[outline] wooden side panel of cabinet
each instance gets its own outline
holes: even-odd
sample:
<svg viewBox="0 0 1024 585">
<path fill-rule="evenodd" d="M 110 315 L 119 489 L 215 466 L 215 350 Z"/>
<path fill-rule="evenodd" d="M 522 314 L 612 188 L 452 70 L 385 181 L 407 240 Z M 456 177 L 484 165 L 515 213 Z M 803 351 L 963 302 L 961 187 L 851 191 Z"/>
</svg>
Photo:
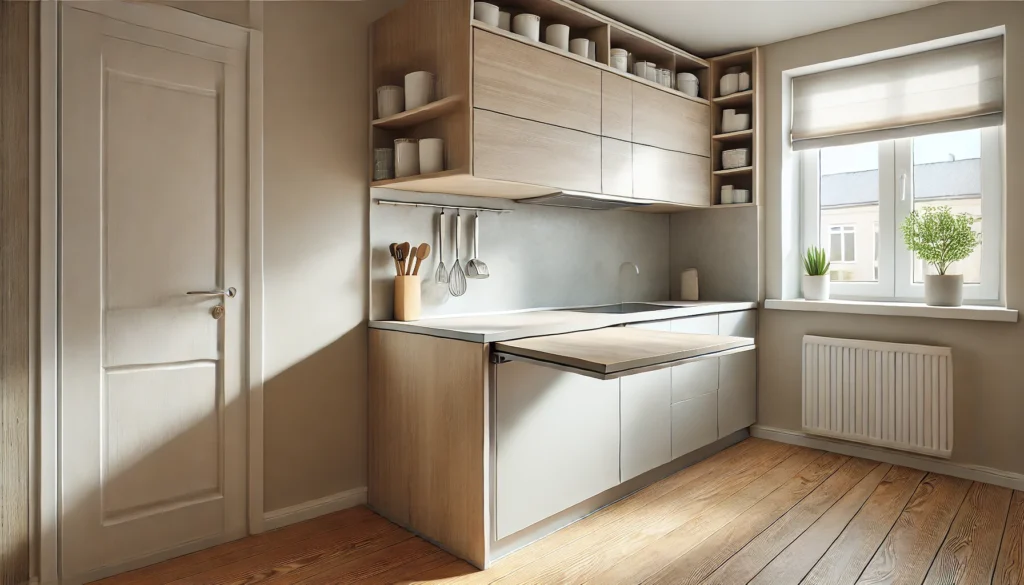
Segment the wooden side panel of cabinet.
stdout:
<svg viewBox="0 0 1024 585">
<path fill-rule="evenodd" d="M 485 31 L 474 30 L 474 61 L 473 106 L 480 108 L 599 135 L 601 131 L 601 70 Z"/>
<path fill-rule="evenodd" d="M 633 196 L 633 173 L 632 144 L 603 136 L 602 141 L 602 190 L 603 194 L 629 197 Z"/>
<path fill-rule="evenodd" d="M 602 120 L 601 135 L 628 142 L 632 141 L 633 91 L 634 82 L 621 76 L 606 72 L 602 72 L 602 101 L 601 106 Z"/>
<path fill-rule="evenodd" d="M 634 82 L 632 95 L 633 101 L 632 142 L 705 157 L 711 156 L 711 142 L 710 106 L 698 103 L 652 88 Z"/>
<path fill-rule="evenodd" d="M 752 350 L 719 358 L 720 368 L 720 380 L 718 396 L 718 428 L 720 437 L 750 426 L 756 422 L 756 351 Z"/>
<path fill-rule="evenodd" d="M 710 188 L 710 158 L 688 154 L 637 144 L 633 144 L 633 197 L 657 200 L 696 206 L 710 206 L 711 199 Z"/>
<path fill-rule="evenodd" d="M 478 109 L 474 113 L 474 176 L 482 178 L 517 182 L 556 188 L 597 193 L 601 192 L 601 137 L 595 135 Z"/>
</svg>

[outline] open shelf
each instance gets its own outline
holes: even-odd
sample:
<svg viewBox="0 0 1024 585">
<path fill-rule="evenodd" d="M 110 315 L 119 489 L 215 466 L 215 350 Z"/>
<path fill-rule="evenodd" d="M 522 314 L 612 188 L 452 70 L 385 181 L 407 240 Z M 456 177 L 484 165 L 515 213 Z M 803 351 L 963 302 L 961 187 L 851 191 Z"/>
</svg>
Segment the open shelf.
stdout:
<svg viewBox="0 0 1024 585">
<path fill-rule="evenodd" d="M 753 166 L 746 166 L 737 168 L 717 170 L 713 172 L 715 175 L 720 176 L 743 175 L 752 173 L 753 169 Z"/>
<path fill-rule="evenodd" d="M 750 140 L 753 136 L 753 129 L 744 130 L 728 133 L 719 134 L 712 136 L 713 140 L 725 143 L 742 143 Z"/>
<path fill-rule="evenodd" d="M 732 107 L 737 106 L 751 106 L 754 95 L 753 89 L 740 92 L 734 93 L 727 96 L 717 97 L 713 100 L 716 105 Z"/>
<path fill-rule="evenodd" d="M 407 111 L 383 118 L 375 119 L 372 123 L 373 127 L 392 130 L 411 127 L 442 116 L 455 109 L 463 99 L 460 95 L 447 97 Z"/>
<path fill-rule="evenodd" d="M 755 207 L 757 203 L 745 203 L 729 204 L 715 203 L 710 207 L 715 209 L 722 208 L 732 208 Z"/>
<path fill-rule="evenodd" d="M 436 179 L 466 174 L 466 169 L 450 169 L 434 173 L 420 174 L 405 177 L 373 181 L 370 186 L 374 188 L 381 187 L 388 187 L 414 181 L 420 181 L 430 179 Z"/>
</svg>

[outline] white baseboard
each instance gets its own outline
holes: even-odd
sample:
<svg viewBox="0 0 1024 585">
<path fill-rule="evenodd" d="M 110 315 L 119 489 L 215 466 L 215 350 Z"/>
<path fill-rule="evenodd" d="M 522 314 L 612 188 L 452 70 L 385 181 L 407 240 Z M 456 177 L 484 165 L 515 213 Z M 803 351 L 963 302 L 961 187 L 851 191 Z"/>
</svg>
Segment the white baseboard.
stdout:
<svg viewBox="0 0 1024 585">
<path fill-rule="evenodd" d="M 281 509 L 266 512 L 264 516 L 264 530 L 271 530 L 348 508 L 365 504 L 367 500 L 367 487 L 360 487 L 349 490 Z"/>
<path fill-rule="evenodd" d="M 922 470 L 1000 486 L 1018 490 L 1024 490 L 1024 475 L 980 466 L 950 462 L 921 455 L 812 435 L 803 432 L 758 425 L 750 427 L 751 436 L 796 445 Z"/>
</svg>

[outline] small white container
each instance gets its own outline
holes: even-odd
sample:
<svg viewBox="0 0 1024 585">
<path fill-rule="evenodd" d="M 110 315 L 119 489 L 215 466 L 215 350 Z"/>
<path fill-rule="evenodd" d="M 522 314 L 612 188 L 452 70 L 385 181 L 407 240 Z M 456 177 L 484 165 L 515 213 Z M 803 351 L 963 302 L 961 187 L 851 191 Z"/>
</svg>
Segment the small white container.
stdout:
<svg viewBox="0 0 1024 585">
<path fill-rule="evenodd" d="M 588 40 L 588 47 L 587 58 L 591 60 L 596 60 L 597 56 L 596 55 L 596 51 L 597 47 L 596 42 L 592 40 Z"/>
<path fill-rule="evenodd" d="M 659 84 L 669 88 L 673 88 L 673 77 L 672 72 L 666 68 L 658 69 L 658 82 Z"/>
<path fill-rule="evenodd" d="M 405 110 L 405 97 L 404 90 L 401 86 L 387 85 L 377 88 L 377 110 L 378 118 L 383 118 L 397 114 Z"/>
<path fill-rule="evenodd" d="M 588 58 L 590 41 L 584 38 L 578 38 L 576 39 L 572 39 L 569 44 L 569 51 L 576 55 L 584 58 Z"/>
<path fill-rule="evenodd" d="M 746 72 L 742 72 L 738 74 L 738 80 L 737 91 L 745 91 L 751 89 L 751 81 L 750 74 Z"/>
<path fill-rule="evenodd" d="M 809 300 L 821 301 L 828 300 L 830 295 L 830 274 L 813 276 L 809 275 L 803 275 L 802 279 L 804 299 Z"/>
<path fill-rule="evenodd" d="M 720 204 L 730 204 L 734 203 L 734 189 L 732 185 L 722 185 L 720 192 Z"/>
<path fill-rule="evenodd" d="M 750 191 L 746 189 L 733 189 L 732 200 L 733 203 L 738 204 L 751 203 L 751 198 Z"/>
<path fill-rule="evenodd" d="M 540 38 L 540 17 L 536 15 L 524 13 L 515 16 L 512 20 L 512 32 L 523 36 L 532 41 L 539 42 Z"/>
<path fill-rule="evenodd" d="M 627 50 L 619 48 L 613 48 L 610 52 L 610 62 L 612 67 L 617 70 L 626 72 L 628 69 L 628 59 L 629 55 Z"/>
<path fill-rule="evenodd" d="M 442 138 L 426 138 L 419 140 L 419 170 L 421 174 L 440 172 L 444 170 L 444 143 Z"/>
<path fill-rule="evenodd" d="M 722 114 L 722 123 L 721 125 L 723 133 L 729 133 L 750 129 L 751 118 L 749 113 L 736 113 L 736 109 L 725 109 Z"/>
<path fill-rule="evenodd" d="M 676 87 L 682 92 L 688 95 L 695 97 L 699 96 L 699 85 L 698 78 L 694 74 L 687 72 L 679 72 L 676 77 L 677 82 Z"/>
<path fill-rule="evenodd" d="M 656 83 L 658 79 L 658 68 L 655 63 L 647 61 L 640 61 L 635 64 L 634 69 L 634 74 L 640 77 Z"/>
<path fill-rule="evenodd" d="M 732 73 L 723 76 L 720 81 L 719 92 L 719 96 L 726 96 L 738 92 L 738 74 Z"/>
<path fill-rule="evenodd" d="M 507 31 L 511 31 L 511 13 L 507 11 L 499 11 L 499 20 L 498 27 L 503 30 Z"/>
<path fill-rule="evenodd" d="M 568 51 L 570 47 L 569 37 L 570 33 L 570 29 L 567 25 L 561 24 L 552 24 L 547 27 L 545 33 L 545 43 L 555 47 L 563 51 Z"/>
<path fill-rule="evenodd" d="M 726 150 L 722 152 L 722 169 L 728 169 L 738 168 L 750 166 L 750 150 L 747 148 Z"/>
<path fill-rule="evenodd" d="M 385 180 L 394 178 L 394 149 L 390 148 L 374 148 L 374 174 L 373 181 Z"/>
<path fill-rule="evenodd" d="M 395 177 L 398 178 L 412 176 L 420 174 L 418 139 L 410 138 L 395 139 Z"/>
<path fill-rule="evenodd" d="M 486 2 L 474 2 L 474 19 L 489 25 L 497 27 L 499 24 L 499 7 L 494 4 Z"/>
<path fill-rule="evenodd" d="M 698 273 L 696 268 L 687 268 L 682 271 L 681 276 L 681 300 L 686 301 L 695 301 L 699 300 Z"/>
<path fill-rule="evenodd" d="M 405 108 L 409 110 L 423 106 L 435 100 L 435 78 L 432 73 L 424 71 L 418 71 L 405 75 Z"/>
</svg>

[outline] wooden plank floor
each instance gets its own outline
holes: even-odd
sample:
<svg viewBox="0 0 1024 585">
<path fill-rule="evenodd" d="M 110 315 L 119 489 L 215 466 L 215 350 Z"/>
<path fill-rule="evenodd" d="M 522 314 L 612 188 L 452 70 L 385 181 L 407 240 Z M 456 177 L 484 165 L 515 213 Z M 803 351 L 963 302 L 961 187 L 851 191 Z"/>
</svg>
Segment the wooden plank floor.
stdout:
<svg viewBox="0 0 1024 585">
<path fill-rule="evenodd" d="M 242 585 L 414 583 L 519 585 L 528 583 L 671 584 L 959 584 L 1024 585 L 1024 492 L 758 439 L 748 439 L 504 558 L 487 571 L 479 571 L 361 506 L 220 546 L 97 582 L 106 585 Z"/>
</svg>

